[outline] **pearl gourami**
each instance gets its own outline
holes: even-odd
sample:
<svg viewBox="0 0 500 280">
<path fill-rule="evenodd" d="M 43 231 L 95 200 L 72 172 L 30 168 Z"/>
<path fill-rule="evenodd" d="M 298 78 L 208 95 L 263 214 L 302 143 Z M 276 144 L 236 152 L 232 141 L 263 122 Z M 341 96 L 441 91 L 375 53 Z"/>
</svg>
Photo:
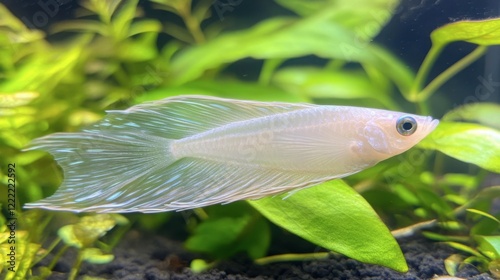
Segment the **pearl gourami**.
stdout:
<svg viewBox="0 0 500 280">
<path fill-rule="evenodd" d="M 325 181 L 344 177 L 368 168 L 379 162 L 408 150 L 434 130 L 439 121 L 428 117 L 398 112 L 369 108 L 291 103 L 244 101 L 201 96 L 179 96 L 137 105 L 125 110 L 108 111 L 103 120 L 78 133 L 57 133 L 36 139 L 29 145 L 28 150 L 41 149 L 51 153 L 64 172 L 64 180 L 55 194 L 39 201 L 26 204 L 24 208 L 39 208 L 78 212 L 142 212 L 147 213 L 189 209 L 247 199 L 256 199 L 266 196 L 310 187 Z"/>
</svg>

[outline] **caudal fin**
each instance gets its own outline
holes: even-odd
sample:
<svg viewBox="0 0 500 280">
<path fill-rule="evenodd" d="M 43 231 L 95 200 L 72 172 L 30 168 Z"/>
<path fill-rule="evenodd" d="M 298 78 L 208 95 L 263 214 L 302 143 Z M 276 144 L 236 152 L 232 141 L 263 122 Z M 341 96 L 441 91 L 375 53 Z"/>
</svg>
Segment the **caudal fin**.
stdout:
<svg viewBox="0 0 500 280">
<path fill-rule="evenodd" d="M 80 133 L 57 133 L 34 140 L 27 150 L 42 149 L 51 153 L 64 171 L 64 181 L 54 195 L 36 202 L 25 204 L 24 208 L 42 208 L 54 210 L 65 210 L 77 212 L 87 211 L 104 212 L 128 212 L 126 207 L 122 207 L 141 197 L 148 197 L 148 192 L 152 191 L 148 186 L 155 172 L 170 165 L 176 161 L 170 151 L 170 144 L 172 140 L 140 133 L 130 133 L 124 132 L 117 134 L 90 132 L 82 132 Z"/>
</svg>

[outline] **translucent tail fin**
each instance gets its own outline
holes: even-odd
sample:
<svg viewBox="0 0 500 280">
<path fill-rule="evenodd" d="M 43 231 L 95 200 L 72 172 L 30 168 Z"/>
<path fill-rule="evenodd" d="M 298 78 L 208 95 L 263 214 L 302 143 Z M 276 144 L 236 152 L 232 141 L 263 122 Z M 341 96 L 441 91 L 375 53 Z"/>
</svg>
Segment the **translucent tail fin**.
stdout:
<svg viewBox="0 0 500 280">
<path fill-rule="evenodd" d="M 34 140 L 27 150 L 42 149 L 51 153 L 64 171 L 64 181 L 55 194 L 48 198 L 32 203 L 25 204 L 24 208 L 42 208 L 56 210 L 110 212 L 129 212 L 120 204 L 128 204 L 135 199 L 148 195 L 148 182 L 153 174 L 163 167 L 167 167 L 177 160 L 170 152 L 170 144 L 172 140 L 150 135 L 125 133 L 114 135 L 103 133 L 81 132 L 83 133 L 57 133 Z"/>
</svg>

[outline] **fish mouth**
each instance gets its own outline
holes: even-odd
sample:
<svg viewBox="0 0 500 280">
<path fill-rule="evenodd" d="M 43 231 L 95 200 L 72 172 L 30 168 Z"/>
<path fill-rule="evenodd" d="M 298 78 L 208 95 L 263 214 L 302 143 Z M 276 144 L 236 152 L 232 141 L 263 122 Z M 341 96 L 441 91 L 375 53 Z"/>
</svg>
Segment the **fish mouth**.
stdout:
<svg viewBox="0 0 500 280">
<path fill-rule="evenodd" d="M 427 127 L 426 132 L 428 134 L 432 132 L 437 126 L 439 124 L 439 120 L 438 119 L 434 119 L 430 116 L 426 118 L 426 123 L 429 124 L 425 127 Z"/>
</svg>

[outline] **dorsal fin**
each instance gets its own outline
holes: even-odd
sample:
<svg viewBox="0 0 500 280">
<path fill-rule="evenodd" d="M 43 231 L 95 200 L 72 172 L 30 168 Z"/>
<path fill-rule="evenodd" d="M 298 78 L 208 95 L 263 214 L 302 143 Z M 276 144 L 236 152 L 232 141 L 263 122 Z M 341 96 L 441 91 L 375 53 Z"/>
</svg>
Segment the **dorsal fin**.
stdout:
<svg viewBox="0 0 500 280">
<path fill-rule="evenodd" d="M 188 95 L 139 104 L 126 110 L 119 110 L 107 111 L 106 117 L 99 123 L 84 131 L 89 132 L 100 132 L 104 131 L 108 133 L 119 132 L 127 129 L 165 138 L 172 139 L 179 139 L 209 130 L 213 128 L 240 121 L 307 108 L 315 105 L 305 104 L 296 104 L 273 102 L 244 101 L 193 95 Z"/>
</svg>

